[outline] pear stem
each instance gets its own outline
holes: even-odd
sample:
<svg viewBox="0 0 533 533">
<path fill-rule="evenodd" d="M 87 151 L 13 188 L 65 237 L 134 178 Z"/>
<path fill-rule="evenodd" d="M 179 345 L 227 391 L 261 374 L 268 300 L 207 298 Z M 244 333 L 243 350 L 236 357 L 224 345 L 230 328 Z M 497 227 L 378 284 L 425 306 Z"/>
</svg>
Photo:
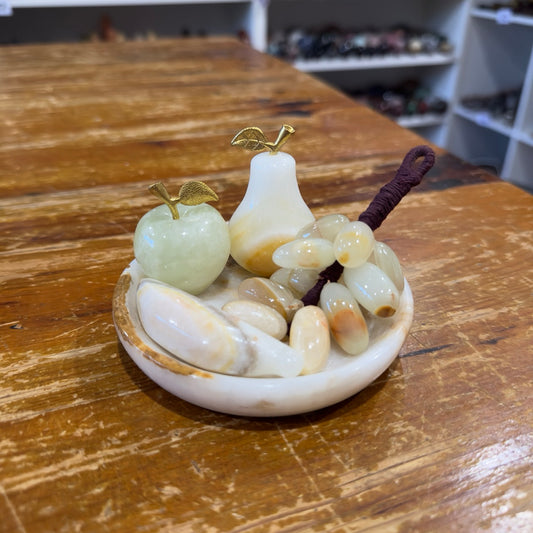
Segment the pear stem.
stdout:
<svg viewBox="0 0 533 533">
<path fill-rule="evenodd" d="M 166 188 L 163 183 L 157 182 L 149 187 L 150 192 L 166 204 L 169 209 L 174 220 L 179 220 L 179 214 L 178 210 L 176 206 L 180 199 L 178 198 L 172 198 L 169 194 Z"/>
<path fill-rule="evenodd" d="M 280 148 L 284 145 L 292 134 L 294 134 L 295 130 L 293 127 L 285 123 L 280 130 L 277 137 L 276 141 L 272 144 L 271 151 L 274 154 L 278 152 Z"/>
</svg>

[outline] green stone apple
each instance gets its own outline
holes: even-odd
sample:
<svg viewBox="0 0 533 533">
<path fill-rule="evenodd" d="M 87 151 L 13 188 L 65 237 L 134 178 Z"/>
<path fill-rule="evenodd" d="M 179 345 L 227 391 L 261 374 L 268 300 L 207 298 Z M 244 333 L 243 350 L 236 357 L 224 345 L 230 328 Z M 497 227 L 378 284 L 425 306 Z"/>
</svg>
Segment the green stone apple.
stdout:
<svg viewBox="0 0 533 533">
<path fill-rule="evenodd" d="M 164 282 L 193 294 L 199 294 L 212 284 L 221 273 L 228 259 L 230 251 L 230 238 L 227 222 L 215 208 L 205 203 L 196 202 L 218 199 L 215 193 L 201 182 L 189 182 L 181 188 L 179 198 L 170 198 L 162 184 L 156 184 L 149 189 L 167 204 L 161 205 L 147 212 L 140 220 L 135 231 L 134 240 L 134 255 L 147 276 Z M 192 197 L 186 193 L 190 188 L 194 189 Z M 198 183 L 204 187 L 199 190 Z"/>
</svg>

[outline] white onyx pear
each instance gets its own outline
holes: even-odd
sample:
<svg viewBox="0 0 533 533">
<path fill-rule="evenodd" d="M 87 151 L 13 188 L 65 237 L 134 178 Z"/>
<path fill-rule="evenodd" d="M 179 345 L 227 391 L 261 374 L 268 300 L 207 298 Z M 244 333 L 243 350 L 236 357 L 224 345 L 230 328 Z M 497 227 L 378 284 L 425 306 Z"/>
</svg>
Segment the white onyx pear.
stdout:
<svg viewBox="0 0 533 533">
<path fill-rule="evenodd" d="M 296 178 L 296 165 L 293 156 L 283 152 L 264 152 L 253 157 L 251 161 L 249 182 L 244 198 L 233 214 L 229 222 L 231 245 L 231 255 L 239 265 L 256 275 L 268 277 L 278 268 L 272 260 L 272 254 L 280 246 L 294 239 L 300 229 L 314 220 L 314 217 L 301 195 Z"/>
<path fill-rule="evenodd" d="M 270 336 L 245 324 L 237 325 L 222 312 L 205 305 L 200 299 L 172 286 L 150 279 L 143 279 L 139 285 L 137 293 L 137 307 L 141 324 L 149 337 L 169 352 L 189 363 L 203 369 L 227 374 L 249 376 L 274 376 L 287 377 L 299 375 L 303 367 L 303 358 L 293 350 L 283 350 L 275 357 L 271 357 L 272 343 L 275 341 L 281 345 L 290 348 Z"/>
</svg>

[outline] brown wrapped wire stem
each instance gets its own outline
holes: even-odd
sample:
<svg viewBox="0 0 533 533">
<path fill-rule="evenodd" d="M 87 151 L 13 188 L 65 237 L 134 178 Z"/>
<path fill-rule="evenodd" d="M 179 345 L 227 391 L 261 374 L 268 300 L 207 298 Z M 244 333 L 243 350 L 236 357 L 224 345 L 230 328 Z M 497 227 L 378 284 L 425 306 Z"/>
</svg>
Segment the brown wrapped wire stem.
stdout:
<svg viewBox="0 0 533 533">
<path fill-rule="evenodd" d="M 428 145 L 421 145 L 413 148 L 408 152 L 392 180 L 381 188 L 364 212 L 357 219 L 367 224 L 373 231 L 379 227 L 394 208 L 409 191 L 413 187 L 419 184 L 424 176 L 432 167 L 435 161 L 435 153 Z M 320 273 L 318 281 L 305 295 L 302 299 L 304 305 L 317 305 L 321 291 L 327 282 L 337 282 L 343 271 L 343 266 L 336 261 Z M 417 161 L 422 158 L 421 162 Z"/>
</svg>

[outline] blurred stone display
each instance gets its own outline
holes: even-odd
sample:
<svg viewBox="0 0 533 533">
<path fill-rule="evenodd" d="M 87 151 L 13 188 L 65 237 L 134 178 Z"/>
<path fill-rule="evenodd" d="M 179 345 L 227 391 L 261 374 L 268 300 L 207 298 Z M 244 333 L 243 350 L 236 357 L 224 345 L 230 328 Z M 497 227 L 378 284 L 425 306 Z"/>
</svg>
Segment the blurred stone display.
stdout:
<svg viewBox="0 0 533 533">
<path fill-rule="evenodd" d="M 521 88 L 502 91 L 489 95 L 471 96 L 466 97 L 461 100 L 462 105 L 467 109 L 477 112 L 483 112 L 487 113 L 495 120 L 497 120 L 509 126 L 513 125 L 516 114 L 521 93 Z"/>
<path fill-rule="evenodd" d="M 347 30 L 330 26 L 315 30 L 297 28 L 275 32 L 270 38 L 267 51 L 271 54 L 284 59 L 293 60 L 346 57 L 367 57 L 400 54 L 418 54 L 451 53 L 452 47 L 445 36 L 432 31 L 416 29 L 405 26 L 398 26 L 387 29 L 379 29 L 371 28 L 355 30 Z"/>
<path fill-rule="evenodd" d="M 428 88 L 423 85 L 417 80 L 408 80 L 393 87 L 388 87 L 380 85 L 376 85 L 363 90 L 356 90 L 348 92 L 351 96 L 380 113 L 395 119 L 402 117 L 409 117 L 417 115 L 435 114 L 440 115 L 444 114 L 447 110 L 448 105 L 446 101 L 433 95 Z"/>
</svg>

